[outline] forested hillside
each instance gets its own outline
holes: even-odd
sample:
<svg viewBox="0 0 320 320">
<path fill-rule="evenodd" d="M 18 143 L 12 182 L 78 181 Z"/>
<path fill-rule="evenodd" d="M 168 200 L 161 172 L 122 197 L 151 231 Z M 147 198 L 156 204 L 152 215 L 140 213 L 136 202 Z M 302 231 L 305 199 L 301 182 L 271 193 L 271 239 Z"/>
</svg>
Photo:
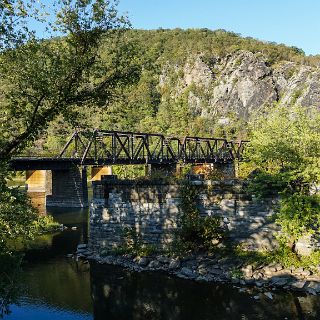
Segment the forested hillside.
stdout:
<svg viewBox="0 0 320 320">
<path fill-rule="evenodd" d="M 74 126 L 89 127 L 97 127 L 109 130 L 130 130 L 150 132 L 160 132 L 172 135 L 209 135 L 235 137 L 246 137 L 246 122 L 254 117 L 258 111 L 271 109 L 275 104 L 307 106 L 320 106 L 320 56 L 307 57 L 301 49 L 280 44 L 262 42 L 251 38 L 244 38 L 239 35 L 222 30 L 212 31 L 207 29 L 173 30 L 159 30 L 151 31 L 141 30 L 130 30 L 125 33 L 119 45 L 125 45 L 131 53 L 131 63 L 136 65 L 140 75 L 136 82 L 119 89 L 113 99 L 101 105 L 81 105 L 65 118 L 61 116 L 49 127 L 47 136 L 37 142 L 39 149 L 59 148 L 64 141 L 60 137 L 70 132 Z M 105 43 L 101 50 L 101 58 L 107 59 L 109 43 Z"/>
</svg>

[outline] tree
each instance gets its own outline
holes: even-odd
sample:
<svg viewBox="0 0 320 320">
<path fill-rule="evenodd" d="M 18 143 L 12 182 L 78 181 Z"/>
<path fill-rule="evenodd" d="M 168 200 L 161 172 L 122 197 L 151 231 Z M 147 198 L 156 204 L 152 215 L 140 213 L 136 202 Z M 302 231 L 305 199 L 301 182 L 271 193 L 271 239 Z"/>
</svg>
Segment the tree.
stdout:
<svg viewBox="0 0 320 320">
<path fill-rule="evenodd" d="M 123 32 L 129 25 L 127 20 L 117 14 L 115 2 L 107 0 L 56 0 L 53 11 L 47 13 L 52 16 L 46 20 L 38 18 L 40 11 L 44 14 L 46 10 L 34 0 L 5 0 L 0 3 L 0 171 L 0 285 L 4 289 L 0 291 L 0 318 L 2 312 L 7 312 L 15 288 L 13 279 L 14 275 L 8 271 L 16 269 L 19 261 L 12 252 L 9 243 L 11 239 L 32 237 L 46 223 L 46 219 L 39 217 L 30 204 L 27 196 L 18 190 L 7 186 L 6 181 L 9 175 L 7 168 L 8 159 L 35 139 L 45 130 L 49 122 L 60 115 L 73 120 L 78 109 L 94 103 L 98 106 L 106 106 L 119 87 L 133 81 L 140 73 L 132 57 L 133 48 L 128 42 Z M 38 39 L 35 31 L 29 28 L 29 19 L 36 19 L 40 22 L 50 21 L 45 25 L 51 37 L 47 39 Z M 108 49 L 102 53 L 101 45 Z"/>
<path fill-rule="evenodd" d="M 250 144 L 247 150 L 249 159 L 256 169 L 256 173 L 253 177 L 252 189 L 264 196 L 273 193 L 281 195 L 279 212 L 277 220 L 282 230 L 282 236 L 280 240 L 294 250 L 295 244 L 300 237 L 320 230 L 320 197 L 319 193 L 320 177 L 320 115 L 317 109 L 297 108 L 278 106 L 272 110 L 256 119 L 251 128 Z"/>
<path fill-rule="evenodd" d="M 55 118 L 59 114 L 63 114 L 68 118 L 73 117 L 75 109 L 92 103 L 106 105 L 118 87 L 133 81 L 139 74 L 139 68 L 130 60 L 133 50 L 125 50 L 125 38 L 122 33 L 128 26 L 127 20 L 118 16 L 115 7 L 110 1 L 94 0 L 61 0 L 55 13 L 56 21 L 54 25 L 50 26 L 52 30 L 59 34 L 58 38 L 39 40 L 34 37 L 29 37 L 25 43 L 21 43 L 10 49 L 2 50 L 0 58 L 0 85 L 2 89 L 0 117 L 1 121 L 0 134 L 0 158 L 7 158 L 20 149 L 29 141 L 35 139 L 47 126 L 48 122 Z M 101 56 L 101 44 L 108 50 Z"/>
</svg>

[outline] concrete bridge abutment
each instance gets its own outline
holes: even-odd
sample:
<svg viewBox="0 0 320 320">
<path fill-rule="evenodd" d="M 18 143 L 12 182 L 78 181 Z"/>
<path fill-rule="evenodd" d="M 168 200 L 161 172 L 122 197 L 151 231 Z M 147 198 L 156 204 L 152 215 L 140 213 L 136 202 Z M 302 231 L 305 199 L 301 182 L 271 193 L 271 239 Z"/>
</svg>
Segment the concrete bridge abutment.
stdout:
<svg viewBox="0 0 320 320">
<path fill-rule="evenodd" d="M 50 170 L 26 170 L 26 180 L 25 184 L 27 192 L 30 197 L 32 206 L 38 209 L 40 213 L 44 213 L 46 205 L 46 196 L 51 195 L 52 191 L 52 178 Z"/>
<path fill-rule="evenodd" d="M 44 192 L 48 194 L 51 194 L 51 171 L 49 170 L 27 170 L 26 173 L 26 181 L 25 185 L 28 192 Z"/>
<path fill-rule="evenodd" d="M 102 176 L 107 175 L 112 175 L 112 167 L 110 166 L 92 166 L 91 171 L 91 181 L 100 181 L 102 180 Z"/>
</svg>

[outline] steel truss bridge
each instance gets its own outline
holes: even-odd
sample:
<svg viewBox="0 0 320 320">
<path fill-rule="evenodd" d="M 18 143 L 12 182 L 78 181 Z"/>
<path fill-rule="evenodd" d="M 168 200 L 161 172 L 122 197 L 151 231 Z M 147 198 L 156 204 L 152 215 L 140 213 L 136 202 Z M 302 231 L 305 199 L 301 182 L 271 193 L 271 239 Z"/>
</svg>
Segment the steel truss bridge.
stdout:
<svg viewBox="0 0 320 320">
<path fill-rule="evenodd" d="M 184 163 L 226 163 L 240 160 L 246 141 L 229 141 L 223 138 L 211 138 L 187 136 L 182 138 L 165 136 L 161 134 L 126 132 L 99 130 L 96 129 L 92 130 L 76 130 L 66 144 L 58 156 L 54 157 L 18 157 L 11 160 L 11 167 L 16 170 L 37 169 L 52 169 L 66 167 L 73 165 L 85 166 L 90 165 L 107 165 L 118 164 L 122 165 L 135 164 L 174 164 L 179 162 Z"/>
</svg>

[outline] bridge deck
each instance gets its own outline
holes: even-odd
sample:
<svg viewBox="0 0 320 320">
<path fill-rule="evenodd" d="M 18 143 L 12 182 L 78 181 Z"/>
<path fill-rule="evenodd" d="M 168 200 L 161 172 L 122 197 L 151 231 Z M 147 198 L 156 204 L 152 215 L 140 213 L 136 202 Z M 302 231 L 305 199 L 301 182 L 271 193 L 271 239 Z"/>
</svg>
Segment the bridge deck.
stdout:
<svg viewBox="0 0 320 320">
<path fill-rule="evenodd" d="M 116 159 L 107 159 L 99 158 L 101 159 L 88 158 L 83 161 L 79 158 L 67 158 L 29 157 L 18 157 L 10 160 L 9 165 L 12 170 L 20 171 L 33 170 L 66 170 L 72 167 L 81 165 L 86 166 L 97 165 L 101 166 L 106 165 L 113 165 L 148 164 L 164 164 L 162 165 L 171 164 L 175 164 L 179 161 L 171 159 L 152 160 L 144 159 L 128 159 L 124 158 Z M 192 163 L 196 164 L 209 163 L 224 163 L 231 162 L 231 160 L 227 161 L 222 159 L 213 159 L 208 161 L 208 159 L 189 159 L 184 163 Z"/>
</svg>

